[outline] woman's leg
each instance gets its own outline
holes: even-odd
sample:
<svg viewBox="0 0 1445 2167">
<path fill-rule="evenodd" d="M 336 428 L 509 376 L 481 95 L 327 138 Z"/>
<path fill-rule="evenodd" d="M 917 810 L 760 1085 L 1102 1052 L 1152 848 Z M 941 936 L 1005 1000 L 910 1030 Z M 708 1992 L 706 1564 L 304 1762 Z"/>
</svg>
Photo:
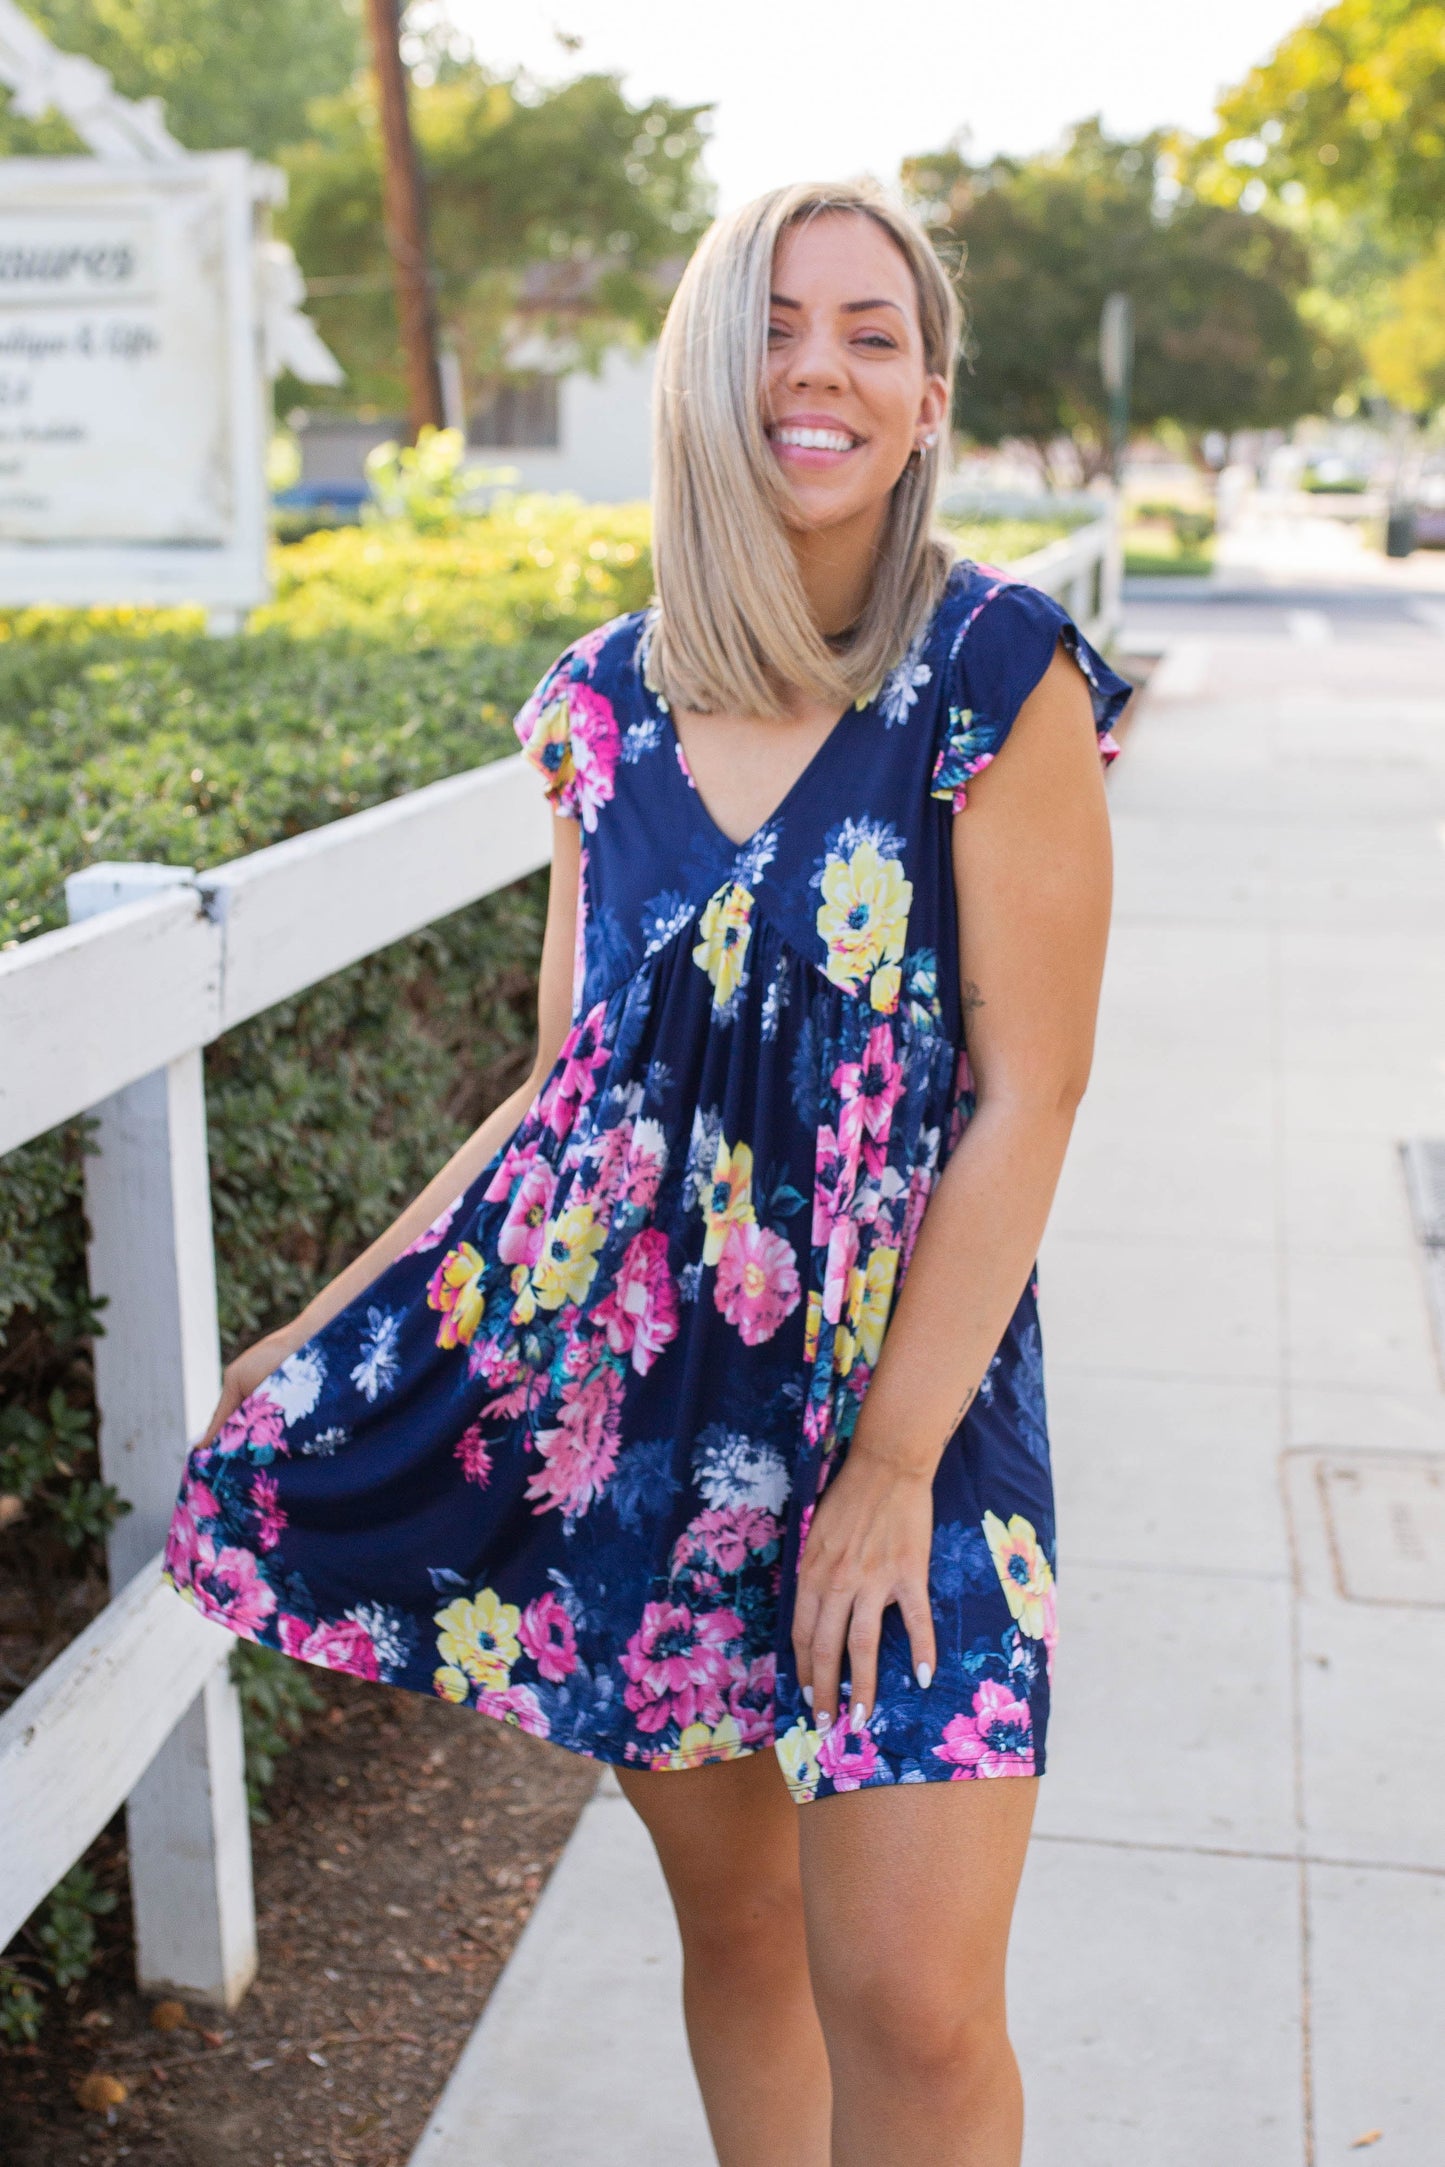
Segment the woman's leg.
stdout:
<svg viewBox="0 0 1445 2167">
<path fill-rule="evenodd" d="M 897 1786 L 830 1797 L 799 1808 L 803 1889 L 814 1994 L 828 2049 L 833 2085 L 833 2167 L 1013 2167 L 1020 2161 L 1023 2119 L 1022 2087 L 1006 2029 L 1004 1974 L 1008 1934 L 1035 1802 L 1035 1780 L 1011 1778 Z"/>
<path fill-rule="evenodd" d="M 694 1770 L 651 1773 L 617 1770 L 623 1790 L 653 1837 L 675 1907 L 684 1952 L 684 2008 L 692 2055 L 720 2167 L 825 2167 L 829 2157 L 829 2081 L 826 2055 L 810 1985 L 799 1870 L 798 1816 L 771 1750 Z"/>
</svg>

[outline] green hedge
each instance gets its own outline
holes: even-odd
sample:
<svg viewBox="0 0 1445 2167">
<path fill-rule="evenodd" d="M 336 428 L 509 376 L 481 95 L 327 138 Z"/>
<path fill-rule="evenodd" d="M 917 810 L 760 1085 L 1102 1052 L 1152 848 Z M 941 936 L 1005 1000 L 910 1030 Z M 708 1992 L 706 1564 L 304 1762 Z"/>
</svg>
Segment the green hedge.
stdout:
<svg viewBox="0 0 1445 2167">
<path fill-rule="evenodd" d="M 644 512 L 519 498 L 445 540 L 377 527 L 317 536 L 278 556 L 276 600 L 240 640 L 208 640 L 195 613 L 25 611 L 0 618 L 0 943 L 10 946 L 64 921 L 63 878 L 102 857 L 213 865 L 515 749 L 509 718 L 559 647 L 589 625 L 642 602 L 651 588 Z M 454 915 L 235 1030 L 206 1052 L 207 1088 L 223 1344 L 228 1354 L 289 1314 L 384 1225 L 527 1068 L 546 884 L 538 876 Z M 37 1604 L 104 1526 L 111 1506 L 96 1476 L 88 1348 L 96 1323 L 86 1291 L 80 1194 L 84 1125 L 76 1121 L 0 1160 L 0 1570 L 27 1582 Z"/>
</svg>

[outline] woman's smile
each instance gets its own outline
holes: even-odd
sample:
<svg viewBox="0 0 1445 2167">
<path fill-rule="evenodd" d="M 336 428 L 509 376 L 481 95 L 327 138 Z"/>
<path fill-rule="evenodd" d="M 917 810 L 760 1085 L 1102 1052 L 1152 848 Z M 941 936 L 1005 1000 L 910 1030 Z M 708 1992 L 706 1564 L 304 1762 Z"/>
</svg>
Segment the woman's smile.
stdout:
<svg viewBox="0 0 1445 2167">
<path fill-rule="evenodd" d="M 770 425 L 767 432 L 775 453 L 784 465 L 815 469 L 837 466 L 862 446 L 866 440 L 831 416 L 817 413 L 801 413 L 780 419 Z"/>
</svg>

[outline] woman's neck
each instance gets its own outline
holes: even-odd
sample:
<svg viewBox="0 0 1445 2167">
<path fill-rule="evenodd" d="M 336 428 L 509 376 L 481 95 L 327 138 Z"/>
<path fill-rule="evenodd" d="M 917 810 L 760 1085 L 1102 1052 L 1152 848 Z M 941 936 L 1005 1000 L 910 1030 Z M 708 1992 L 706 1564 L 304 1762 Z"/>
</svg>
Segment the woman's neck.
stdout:
<svg viewBox="0 0 1445 2167">
<path fill-rule="evenodd" d="M 810 613 L 826 638 L 843 633 L 857 620 L 865 604 L 873 575 L 877 545 L 886 519 L 887 504 L 866 509 L 849 520 L 823 529 L 793 529 L 789 535 Z"/>
</svg>

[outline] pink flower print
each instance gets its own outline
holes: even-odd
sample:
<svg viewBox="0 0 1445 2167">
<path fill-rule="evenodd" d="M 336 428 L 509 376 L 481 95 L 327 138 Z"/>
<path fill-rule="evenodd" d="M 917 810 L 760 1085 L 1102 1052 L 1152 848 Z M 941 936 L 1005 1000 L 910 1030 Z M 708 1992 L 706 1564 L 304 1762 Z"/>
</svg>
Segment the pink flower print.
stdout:
<svg viewBox="0 0 1445 2167">
<path fill-rule="evenodd" d="M 481 1423 L 471 1425 L 462 1435 L 455 1448 L 455 1456 L 462 1466 L 465 1478 L 483 1488 L 489 1482 L 492 1470 L 491 1454 L 483 1439 Z"/>
<path fill-rule="evenodd" d="M 535 1737 L 546 1739 L 550 1733 L 549 1722 L 534 1691 L 528 1686 L 519 1684 L 500 1689 L 479 1688 L 474 1705 L 478 1711 L 508 1723 Z"/>
<path fill-rule="evenodd" d="M 774 1715 L 776 1684 L 776 1657 L 770 1653 L 754 1660 L 744 1673 L 735 1674 L 728 1691 L 728 1711 L 737 1723 L 742 1744 L 749 1748 L 772 1742 L 774 1731 Z"/>
<path fill-rule="evenodd" d="M 619 1660 L 630 1681 L 624 1692 L 624 1703 L 635 1714 L 639 1730 L 656 1733 L 674 1719 L 682 1730 L 697 1720 L 712 1725 L 723 1714 L 725 1693 L 733 1674 L 726 1647 L 743 1636 L 742 1620 L 730 1609 L 720 1609 L 698 1616 L 684 1603 L 648 1602 L 638 1629 L 629 1639 Z"/>
<path fill-rule="evenodd" d="M 531 1141 L 520 1145 L 514 1141 L 508 1145 L 483 1194 L 487 1201 L 499 1201 L 510 1197 L 518 1181 L 535 1158 L 539 1139 L 534 1135 Z"/>
<path fill-rule="evenodd" d="M 446 1233 L 463 1199 L 459 1196 L 439 1214 L 437 1218 L 401 1252 L 402 1257 L 424 1252 L 439 1245 Z"/>
<path fill-rule="evenodd" d="M 828 1243 L 823 1294 L 823 1316 L 835 1325 L 845 1310 L 853 1269 L 859 1246 L 859 1229 L 851 1220 L 841 1219 L 834 1226 Z"/>
<path fill-rule="evenodd" d="M 883 1171 L 894 1109 L 904 1091 L 903 1071 L 896 1057 L 891 1027 L 881 1023 L 872 1028 L 860 1062 L 839 1064 L 831 1079 L 840 1094 L 839 1140 L 845 1158 L 851 1166 L 861 1161 L 875 1177 Z"/>
<path fill-rule="evenodd" d="M 276 1477 L 263 1472 L 255 1475 L 251 1487 L 251 1504 L 257 1515 L 257 1540 L 262 1550 L 269 1551 L 276 1546 L 287 1524 L 287 1516 L 279 1501 L 279 1487 Z"/>
<path fill-rule="evenodd" d="M 953 1764 L 952 1780 L 1033 1774 L 1035 1764 L 1029 1703 L 1016 1699 L 1008 1685 L 986 1678 L 973 1695 L 973 1714 L 956 1714 L 944 1728 L 943 1743 L 933 1749 L 935 1756 Z"/>
<path fill-rule="evenodd" d="M 604 623 L 578 638 L 572 645 L 570 653 L 575 660 L 579 661 L 590 671 L 595 664 L 615 628 L 615 623 Z"/>
<path fill-rule="evenodd" d="M 774 1517 L 760 1507 L 737 1505 L 705 1510 L 690 1523 L 674 1545 L 672 1571 L 682 1570 L 693 1553 L 698 1553 L 729 1575 L 743 1569 L 751 1552 L 764 1550 L 777 1538 L 778 1524 Z"/>
<path fill-rule="evenodd" d="M 799 1302 L 801 1290 L 794 1252 L 785 1238 L 753 1221 L 736 1221 L 729 1227 L 717 1265 L 714 1295 L 716 1307 L 737 1330 L 745 1344 L 753 1347 L 770 1339 Z"/>
<path fill-rule="evenodd" d="M 535 1663 L 542 1678 L 550 1683 L 560 1683 L 577 1668 L 576 1638 L 571 1619 L 556 1596 L 549 1591 L 535 1599 L 523 1612 L 518 1631 L 522 1647 Z"/>
<path fill-rule="evenodd" d="M 295 1616 L 283 1614 L 277 1623 L 282 1650 L 288 1655 L 329 1670 L 376 1682 L 380 1675 L 375 1643 L 369 1631 L 356 1620 L 344 1617 L 334 1621 L 318 1621 L 314 1626 Z"/>
<path fill-rule="evenodd" d="M 567 1384 L 562 1391 L 557 1427 L 539 1431 L 537 1442 L 543 1464 L 532 1477 L 525 1494 L 536 1501 L 536 1514 L 559 1508 L 569 1515 L 582 1516 L 602 1491 L 615 1466 L 620 1443 L 619 1419 L 622 1388 L 620 1376 L 605 1362 L 593 1370 L 587 1378 Z"/>
<path fill-rule="evenodd" d="M 660 1122 L 649 1118 L 636 1121 L 632 1126 L 624 1184 L 625 1199 L 632 1206 L 642 1211 L 650 1210 L 656 1198 L 668 1156 L 666 1134 Z"/>
<path fill-rule="evenodd" d="M 188 1480 L 169 1526 L 164 1557 L 164 1570 L 178 1589 L 190 1588 L 198 1567 L 208 1567 L 215 1562 L 214 1540 L 200 1529 L 199 1522 L 202 1518 L 216 1518 L 219 1509 L 213 1495 L 203 1484 Z"/>
<path fill-rule="evenodd" d="M 437 1345 L 448 1350 L 472 1342 L 485 1314 L 486 1300 L 482 1285 L 487 1262 L 472 1244 L 464 1242 L 447 1253 L 432 1275 L 427 1288 L 427 1305 L 443 1314 L 437 1335 Z"/>
<path fill-rule="evenodd" d="M 527 1163 L 497 1237 L 497 1253 L 505 1263 L 532 1266 L 540 1254 L 544 1227 L 550 1212 L 556 1185 L 556 1172 L 544 1158 L 532 1157 Z"/>
<path fill-rule="evenodd" d="M 915 1166 L 910 1177 L 901 1238 L 900 1273 L 907 1268 L 934 1184 L 935 1177 L 932 1168 L 927 1165 Z"/>
<path fill-rule="evenodd" d="M 820 1772 L 832 1782 L 836 1791 L 845 1792 L 862 1787 L 876 1774 L 879 1763 L 877 1747 L 866 1725 L 859 1731 L 853 1731 L 845 1711 L 822 1737 L 817 1754 Z"/>
<path fill-rule="evenodd" d="M 577 803 L 585 830 L 595 830 L 598 810 L 612 799 L 621 741 L 615 714 L 609 701 L 586 684 L 572 683 L 568 695 L 572 760 L 575 778 Z"/>
<path fill-rule="evenodd" d="M 578 1110 L 592 1099 L 596 1086 L 596 1071 L 610 1059 L 610 1050 L 601 1039 L 606 1010 L 601 1002 L 573 1027 L 564 1041 L 553 1078 L 542 1095 L 538 1108 L 558 1137 L 566 1137 L 573 1128 Z"/>
<path fill-rule="evenodd" d="M 250 1447 L 284 1451 L 284 1416 L 278 1404 L 259 1389 L 247 1397 L 228 1419 L 214 1440 L 211 1449 L 225 1456 Z"/>
<path fill-rule="evenodd" d="M 668 1237 L 658 1228 L 648 1228 L 637 1234 L 627 1246 L 607 1296 L 592 1311 L 592 1322 L 605 1332 L 609 1347 L 615 1354 L 629 1355 L 633 1371 L 643 1375 L 676 1335 L 678 1327 L 678 1303 L 675 1283 L 668 1263 Z"/>
<path fill-rule="evenodd" d="M 856 1167 L 850 1167 L 840 1147 L 837 1135 L 831 1126 L 824 1124 L 819 1127 L 817 1134 L 811 1241 L 814 1247 L 822 1247 L 828 1243 L 834 1227 L 845 1214 L 851 1197 Z"/>
<path fill-rule="evenodd" d="M 194 1581 L 202 1608 L 225 1623 L 234 1632 L 243 1637 L 254 1638 L 259 1627 L 276 1608 L 276 1596 L 263 1577 L 256 1557 L 248 1550 L 227 1547 L 210 1559 L 199 1561 Z"/>
</svg>

